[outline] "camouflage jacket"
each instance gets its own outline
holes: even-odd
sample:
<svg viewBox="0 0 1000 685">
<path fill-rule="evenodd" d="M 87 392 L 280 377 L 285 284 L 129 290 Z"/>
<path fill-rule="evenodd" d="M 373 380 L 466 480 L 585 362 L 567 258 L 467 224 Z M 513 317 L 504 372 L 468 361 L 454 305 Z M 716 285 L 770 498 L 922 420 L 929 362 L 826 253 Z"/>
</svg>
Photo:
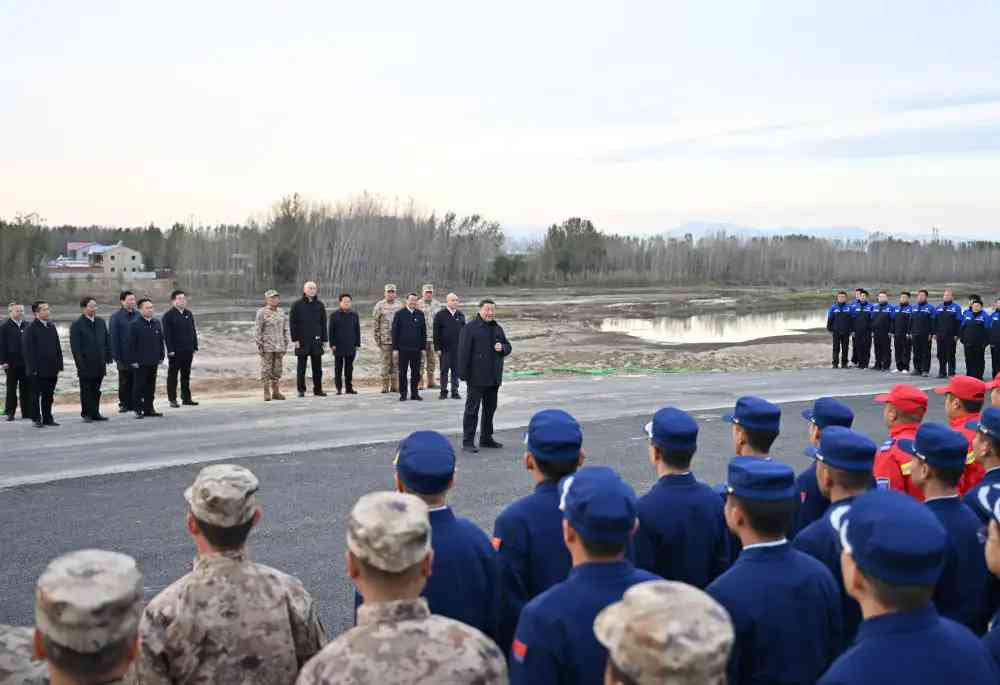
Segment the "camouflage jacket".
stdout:
<svg viewBox="0 0 1000 685">
<path fill-rule="evenodd" d="M 374 683 L 381 685 L 479 685 L 506 684 L 508 680 L 506 662 L 500 649 L 480 631 L 454 620 L 431 614 L 425 599 L 417 599 L 365 604 L 359 608 L 357 626 L 336 639 L 304 667 L 297 681 L 297 685 L 360 685 Z"/>
<path fill-rule="evenodd" d="M 442 303 L 433 298 L 430 303 L 422 299 L 418 303 L 419 308 L 424 312 L 426 322 L 427 336 L 427 342 L 433 341 L 433 331 L 434 317 L 443 307 Z"/>
<path fill-rule="evenodd" d="M 391 332 L 393 319 L 395 315 L 403 306 L 399 298 L 391 304 L 384 299 L 376 303 L 373 312 L 373 336 L 377 345 L 382 346 L 392 345 L 392 339 Z"/>
<path fill-rule="evenodd" d="M 255 321 L 255 342 L 259 350 L 263 352 L 286 352 L 290 341 L 288 321 L 286 314 L 279 308 L 273 310 L 266 306 L 258 310 Z"/>
<path fill-rule="evenodd" d="M 151 601 L 144 611 L 140 624 L 140 654 L 133 668 L 136 683 L 220 683 L 273 685 L 294 682 L 300 666 L 322 649 L 327 640 L 312 598 L 297 579 L 274 569 L 250 561 L 239 551 L 196 558 L 192 572 L 175 582 Z"/>
<path fill-rule="evenodd" d="M 0 685 L 45 685 L 49 682 L 47 667 L 44 662 L 33 660 L 33 629 L 28 627 L 17 627 L 5 625 L 0 625 Z"/>
</svg>

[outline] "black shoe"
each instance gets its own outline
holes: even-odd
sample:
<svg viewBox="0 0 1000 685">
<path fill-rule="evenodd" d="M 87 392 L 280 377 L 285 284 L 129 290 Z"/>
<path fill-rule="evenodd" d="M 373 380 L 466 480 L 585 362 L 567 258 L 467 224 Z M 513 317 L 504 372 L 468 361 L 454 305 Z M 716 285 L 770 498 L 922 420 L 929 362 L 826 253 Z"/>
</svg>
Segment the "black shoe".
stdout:
<svg viewBox="0 0 1000 685">
<path fill-rule="evenodd" d="M 305 396 L 305 392 L 303 391 L 298 391 L 298 393 L 297 393 L 299 398 L 304 398 Z"/>
<path fill-rule="evenodd" d="M 8 414 L 6 417 L 6 421 L 10 422 L 15 420 L 15 415 L 13 414 Z"/>
<path fill-rule="evenodd" d="M 135 414 L 135 418 L 138 419 L 144 419 L 145 415 L 140 411 L 136 411 Z"/>
<path fill-rule="evenodd" d="M 104 421 L 110 420 L 106 417 L 102 415 L 99 414 L 92 417 L 91 417 L 93 421 L 103 422 Z"/>
<path fill-rule="evenodd" d="M 196 401 L 190 400 L 192 399 L 182 400 L 182 405 L 187 406 L 199 406 L 200 403 Z"/>
<path fill-rule="evenodd" d="M 128 407 L 120 406 L 118 412 L 120 414 L 129 413 L 133 411 L 132 409 Z"/>
<path fill-rule="evenodd" d="M 172 408 L 180 408 L 181 405 L 175 400 L 170 400 L 168 405 Z"/>
<path fill-rule="evenodd" d="M 33 423 L 34 427 L 38 428 L 42 428 L 45 424 L 38 420 L 33 420 Z"/>
<path fill-rule="evenodd" d="M 345 391 L 345 394 L 352 395 L 356 395 L 359 393 L 358 392 L 353 387 L 349 388 Z"/>
<path fill-rule="evenodd" d="M 400 402 L 404 402 L 407 401 L 407 397 L 403 395 L 401 395 L 399 399 Z"/>
<path fill-rule="evenodd" d="M 145 413 L 145 416 L 154 417 L 161 417 L 165 416 L 162 413 L 154 411 L 149 412 Z"/>
<path fill-rule="evenodd" d="M 444 400 L 448 399 L 448 394 L 445 392 L 443 392 L 439 394 L 439 398 L 440 400 Z"/>
<path fill-rule="evenodd" d="M 84 423 L 91 423 L 93 422 L 93 418 L 89 416 L 85 416 L 81 418 Z"/>
<path fill-rule="evenodd" d="M 938 378 L 945 378 L 948 376 L 944 373 L 939 373 L 938 376 Z"/>
<path fill-rule="evenodd" d="M 503 447 L 503 444 L 492 439 L 485 440 L 480 440 L 480 448 L 499 449 Z"/>
<path fill-rule="evenodd" d="M 43 425 L 49 427 L 58 427 L 60 424 L 55 421 L 51 419 L 47 421 L 43 421 Z"/>
<path fill-rule="evenodd" d="M 418 394 L 414 393 L 411 398 L 413 400 L 417 401 L 421 401 L 424 399 Z"/>
<path fill-rule="evenodd" d="M 462 451 L 469 453 L 478 453 L 480 448 L 477 448 L 475 444 L 464 443 L 462 447 Z"/>
<path fill-rule="evenodd" d="M 329 394 L 321 390 L 317 391 L 313 391 L 313 395 L 319 397 L 325 397 Z"/>
<path fill-rule="evenodd" d="M 451 397 L 451 399 L 456 400 L 461 400 L 462 396 L 457 392 L 452 392 Z"/>
</svg>

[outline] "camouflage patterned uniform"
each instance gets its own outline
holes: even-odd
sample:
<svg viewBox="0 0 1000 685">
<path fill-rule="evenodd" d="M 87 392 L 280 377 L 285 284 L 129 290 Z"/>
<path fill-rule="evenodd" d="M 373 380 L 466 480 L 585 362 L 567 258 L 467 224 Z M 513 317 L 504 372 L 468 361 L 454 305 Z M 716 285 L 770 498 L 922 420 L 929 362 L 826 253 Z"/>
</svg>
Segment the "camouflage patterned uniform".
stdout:
<svg viewBox="0 0 1000 685">
<path fill-rule="evenodd" d="M 140 626 L 141 650 L 136 669 L 138 683 L 293 683 L 300 667 L 326 644 L 325 632 L 318 618 L 314 601 L 297 579 L 272 568 L 249 561 L 244 549 L 196 557 L 192 572 L 177 581 L 152 600 L 144 612 Z M 226 528 L 244 524 L 255 516 L 258 479 L 248 470 L 237 466 L 223 464 L 204 467 L 184 496 L 197 520 Z"/>
<path fill-rule="evenodd" d="M 594 631 L 598 641 L 609 651 L 609 662 L 638 685 L 669 683 L 680 685 L 725 685 L 727 663 L 734 640 L 734 630 L 729 616 L 725 609 L 704 592 L 686 584 L 670 581 L 649 581 L 632 586 L 626 591 L 622 600 L 605 608 L 595 619 Z"/>
<path fill-rule="evenodd" d="M 0 685 L 47 685 L 48 681 L 47 668 L 43 661 L 33 661 L 33 628 L 25 627 L 17 627 L 0 624 Z"/>
<path fill-rule="evenodd" d="M 455 620 L 431 614 L 425 599 L 414 598 L 377 602 L 367 602 L 359 608 L 356 627 L 337 638 L 304 667 L 297 681 L 297 685 L 364 685 L 374 683 L 381 685 L 481 685 L 504 684 L 508 682 L 506 662 L 499 648 L 481 632 Z M 352 510 L 348 522 L 347 544 L 352 556 L 387 573 L 400 573 L 422 562 L 431 551 L 431 531 L 427 507 L 421 499 L 409 494 L 378 492 L 363 496 Z"/>
<path fill-rule="evenodd" d="M 398 384 L 397 358 L 392 349 L 391 329 L 394 316 L 403 306 L 399 299 L 390 304 L 387 299 L 381 299 L 375 306 L 373 311 L 374 339 L 380 349 L 382 361 L 381 369 L 382 393 L 396 392 Z M 385 292 L 396 291 L 395 285 L 386 283 Z"/>
<path fill-rule="evenodd" d="M 260 356 L 261 381 L 266 384 L 273 384 L 281 378 L 283 369 L 283 358 L 289 345 L 290 340 L 287 315 L 279 308 L 272 309 L 266 305 L 257 311 L 255 322 L 255 340 Z"/>
<path fill-rule="evenodd" d="M 426 371 L 426 385 L 422 384 L 421 387 L 433 388 L 438 387 L 435 380 L 437 365 L 437 355 L 433 348 L 433 328 L 434 318 L 443 306 L 438 300 L 433 299 L 429 302 L 422 298 L 418 303 L 425 316 L 427 335 L 427 342 L 423 356 L 423 367 Z M 424 284 L 422 293 L 433 292 L 434 288 L 432 284 Z"/>
</svg>

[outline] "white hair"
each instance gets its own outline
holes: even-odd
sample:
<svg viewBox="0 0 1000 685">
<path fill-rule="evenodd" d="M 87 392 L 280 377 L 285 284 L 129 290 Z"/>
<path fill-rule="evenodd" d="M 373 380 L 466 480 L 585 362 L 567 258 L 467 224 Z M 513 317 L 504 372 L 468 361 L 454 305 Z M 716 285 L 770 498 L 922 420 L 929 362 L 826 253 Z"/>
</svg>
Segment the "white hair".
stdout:
<svg viewBox="0 0 1000 685">
<path fill-rule="evenodd" d="M 447 300 L 453 297 L 457 299 L 458 299 L 458 297 L 456 293 L 452 292 L 447 294 L 446 299 Z"/>
</svg>

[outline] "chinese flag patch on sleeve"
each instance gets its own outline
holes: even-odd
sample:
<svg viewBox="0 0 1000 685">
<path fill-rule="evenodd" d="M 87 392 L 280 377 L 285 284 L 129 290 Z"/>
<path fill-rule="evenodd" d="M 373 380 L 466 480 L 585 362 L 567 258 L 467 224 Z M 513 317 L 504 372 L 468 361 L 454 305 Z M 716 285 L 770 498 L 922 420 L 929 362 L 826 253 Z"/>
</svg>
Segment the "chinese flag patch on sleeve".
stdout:
<svg viewBox="0 0 1000 685">
<path fill-rule="evenodd" d="M 502 543 L 502 539 L 494 536 L 491 540 L 492 545 L 495 550 L 498 551 L 500 550 Z"/>
<path fill-rule="evenodd" d="M 512 646 L 512 651 L 514 656 L 519 662 L 523 662 L 526 656 L 529 647 L 524 643 L 517 639 L 514 639 Z"/>
</svg>

